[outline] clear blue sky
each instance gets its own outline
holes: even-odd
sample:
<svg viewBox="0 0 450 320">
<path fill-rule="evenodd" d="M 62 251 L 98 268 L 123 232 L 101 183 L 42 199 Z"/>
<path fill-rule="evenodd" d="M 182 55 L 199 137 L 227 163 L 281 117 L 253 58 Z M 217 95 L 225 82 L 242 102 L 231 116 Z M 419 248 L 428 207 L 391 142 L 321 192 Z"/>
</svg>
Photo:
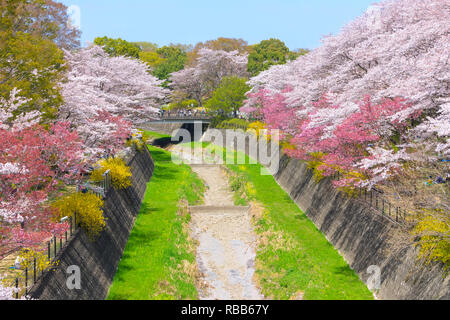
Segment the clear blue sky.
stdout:
<svg viewBox="0 0 450 320">
<path fill-rule="evenodd" d="M 82 45 L 98 36 L 120 37 L 129 41 L 148 41 L 163 45 L 174 43 L 194 44 L 198 42 L 224 37 L 242 38 L 252 44 L 274 37 L 283 40 L 291 49 L 304 48 L 315 48 L 320 44 L 319 40 L 324 35 L 337 33 L 343 25 L 362 14 L 376 0 L 60 0 L 68 6 L 77 5 L 81 10 Z"/>
</svg>

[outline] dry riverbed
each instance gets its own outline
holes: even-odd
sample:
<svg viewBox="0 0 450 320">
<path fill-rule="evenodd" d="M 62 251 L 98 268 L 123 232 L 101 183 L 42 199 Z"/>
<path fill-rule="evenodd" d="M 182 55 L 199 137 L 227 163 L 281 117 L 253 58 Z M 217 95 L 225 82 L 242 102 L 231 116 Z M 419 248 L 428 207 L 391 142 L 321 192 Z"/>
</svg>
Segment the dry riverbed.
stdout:
<svg viewBox="0 0 450 320">
<path fill-rule="evenodd" d="M 254 283 L 253 279 L 255 271 L 255 246 L 256 238 L 251 224 L 248 207 L 234 207 L 233 196 L 228 184 L 228 178 L 220 165 L 193 165 L 192 168 L 205 183 L 208 188 L 204 196 L 205 202 L 203 207 L 191 207 L 191 236 L 199 242 L 197 253 L 197 262 L 203 275 L 203 281 L 206 285 L 204 289 L 200 289 L 200 299 L 209 300 L 258 300 L 264 298 Z"/>
</svg>

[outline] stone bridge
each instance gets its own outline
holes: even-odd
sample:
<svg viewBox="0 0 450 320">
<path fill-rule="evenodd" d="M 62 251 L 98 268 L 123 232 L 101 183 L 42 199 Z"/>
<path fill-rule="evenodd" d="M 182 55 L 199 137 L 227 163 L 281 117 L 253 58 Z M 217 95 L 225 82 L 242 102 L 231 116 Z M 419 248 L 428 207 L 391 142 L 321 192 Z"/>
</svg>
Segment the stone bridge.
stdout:
<svg viewBox="0 0 450 320">
<path fill-rule="evenodd" d="M 201 126 L 202 130 L 202 134 L 208 129 L 211 121 L 211 118 L 207 116 L 185 116 L 187 117 L 179 116 L 164 116 L 166 117 L 155 118 L 155 120 L 150 121 L 143 123 L 138 127 L 141 129 L 157 132 L 169 135 L 173 135 L 173 133 L 180 129 L 188 130 L 191 134 L 192 139 L 194 139 L 194 129 L 196 125 Z M 199 139 L 201 138 L 201 134 L 200 137 L 196 137 Z"/>
</svg>

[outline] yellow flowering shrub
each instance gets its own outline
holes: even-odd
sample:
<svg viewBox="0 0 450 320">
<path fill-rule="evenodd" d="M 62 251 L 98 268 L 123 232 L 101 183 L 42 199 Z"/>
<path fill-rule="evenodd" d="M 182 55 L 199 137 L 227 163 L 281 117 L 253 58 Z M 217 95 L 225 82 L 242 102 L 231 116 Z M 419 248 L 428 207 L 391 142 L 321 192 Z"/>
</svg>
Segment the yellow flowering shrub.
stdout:
<svg viewBox="0 0 450 320">
<path fill-rule="evenodd" d="M 413 236 L 419 236 L 421 240 L 416 244 L 420 247 L 419 256 L 422 259 L 428 264 L 434 261 L 438 261 L 443 262 L 447 270 L 450 266 L 450 215 L 442 209 L 423 209 L 418 218 L 418 223 L 412 231 Z"/>
<path fill-rule="evenodd" d="M 87 233 L 92 241 L 106 226 L 106 224 L 102 209 L 104 202 L 94 194 L 88 193 L 74 193 L 59 199 L 53 203 L 53 206 L 58 209 L 59 213 L 58 219 L 65 217 L 73 217 L 76 212 L 76 220 Z"/>
<path fill-rule="evenodd" d="M 260 135 L 261 137 L 262 133 L 261 131 L 266 129 L 266 124 L 262 122 L 258 121 L 254 122 L 252 122 L 248 127 L 248 132 L 255 132 L 258 139 L 259 141 Z M 270 140 L 270 137 L 267 137 L 268 140 Z"/>
<path fill-rule="evenodd" d="M 360 182 L 367 179 L 362 173 L 355 171 L 351 171 L 337 170 L 339 171 L 341 175 L 341 179 L 352 180 L 356 182 Z M 339 187 L 338 189 L 342 191 L 351 197 L 353 197 L 358 196 L 359 192 L 359 188 L 352 185 L 352 186 Z"/>
<path fill-rule="evenodd" d="M 312 157 L 312 160 L 307 162 L 307 165 L 309 169 L 313 170 L 314 173 L 314 177 L 316 182 L 320 182 L 324 177 L 323 173 L 325 171 L 318 168 L 326 164 L 322 161 L 323 156 L 325 155 L 321 152 L 316 152 L 309 155 Z"/>
<path fill-rule="evenodd" d="M 20 265 L 21 263 L 21 269 L 29 268 L 27 269 L 32 270 L 34 267 L 34 259 L 36 259 L 36 273 L 40 273 L 57 264 L 57 262 L 51 262 L 48 257 L 44 252 L 40 251 L 36 251 L 32 249 L 22 249 L 19 253 Z"/>
<path fill-rule="evenodd" d="M 296 147 L 288 141 L 286 140 L 282 140 L 280 143 L 280 145 L 282 149 L 282 150 L 286 151 L 287 150 L 296 150 Z"/>
<path fill-rule="evenodd" d="M 358 182 L 360 182 L 368 178 L 361 173 L 356 171 L 347 171 L 338 166 L 332 166 L 322 161 L 325 154 L 320 152 L 310 153 L 312 160 L 308 161 L 307 164 L 309 169 L 313 170 L 314 174 L 314 179 L 318 184 L 325 176 L 324 174 L 327 168 L 329 168 L 340 174 L 340 180 L 352 180 Z M 353 186 L 341 186 L 337 188 L 343 192 L 352 197 L 357 195 L 359 189 Z"/>
<path fill-rule="evenodd" d="M 128 167 L 122 159 L 118 158 L 109 158 L 107 159 L 103 159 L 97 162 L 94 167 L 95 168 L 91 174 L 91 180 L 95 182 L 100 182 L 104 179 L 103 175 L 107 170 L 111 170 L 109 172 L 113 186 L 117 189 L 125 189 L 131 186 L 132 183 L 131 180 L 132 175 L 130 167 Z"/>
<path fill-rule="evenodd" d="M 145 145 L 150 138 L 150 136 L 147 132 L 143 131 L 142 132 L 142 136 L 141 140 L 144 144 Z"/>
<path fill-rule="evenodd" d="M 135 146 L 138 151 L 142 151 L 145 146 L 147 141 L 150 137 L 146 132 L 139 130 L 136 131 L 136 132 L 132 134 L 132 138 L 131 139 L 127 141 L 127 146 L 132 147 L 130 146 Z"/>
</svg>

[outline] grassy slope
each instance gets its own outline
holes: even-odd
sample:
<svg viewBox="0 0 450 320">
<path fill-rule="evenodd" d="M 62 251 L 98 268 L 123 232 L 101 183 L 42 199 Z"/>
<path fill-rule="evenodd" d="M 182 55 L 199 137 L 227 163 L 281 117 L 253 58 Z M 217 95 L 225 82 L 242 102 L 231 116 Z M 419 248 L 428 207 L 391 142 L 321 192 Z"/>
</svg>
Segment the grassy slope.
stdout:
<svg viewBox="0 0 450 320">
<path fill-rule="evenodd" d="M 188 166 L 179 166 L 172 163 L 170 153 L 153 147 L 149 147 L 155 163 L 155 169 L 154 174 L 148 186 L 141 210 L 131 234 L 109 293 L 108 299 L 112 300 L 123 299 L 136 299 L 140 300 L 157 299 L 196 299 L 198 295 L 195 285 L 195 277 L 185 271 L 190 269 L 185 265 L 195 265 L 195 256 L 190 247 L 186 230 L 186 226 L 190 219 L 189 215 L 178 215 L 178 205 L 181 199 L 186 199 L 191 204 L 198 203 L 204 190 L 203 184 L 199 178 L 194 175 Z"/>
<path fill-rule="evenodd" d="M 171 135 L 164 134 L 156 132 L 144 130 L 144 131 L 148 136 L 156 139 L 165 138 L 171 138 Z"/>
<path fill-rule="evenodd" d="M 256 230 L 259 236 L 266 241 L 258 250 L 257 259 L 257 275 L 264 294 L 275 299 L 288 299 L 296 296 L 300 292 L 304 293 L 304 299 L 373 299 L 371 293 L 322 234 L 282 189 L 271 176 L 261 176 L 261 165 L 228 165 L 230 169 L 243 176 L 245 181 L 251 182 L 253 198 L 265 207 L 266 213 L 258 220 Z M 192 203 L 198 201 L 200 192 L 193 192 L 192 189 L 203 190 L 201 182 L 190 171 L 187 166 L 177 166 L 170 162 L 170 153 L 151 147 L 152 154 L 156 162 L 155 175 L 149 185 L 141 214 L 138 218 L 110 291 L 109 299 L 171 299 L 198 298 L 192 277 L 187 273 L 173 271 L 183 260 L 194 261 L 195 257 L 186 247 L 181 252 L 178 244 L 186 242 L 187 235 L 182 231 L 190 217 L 182 218 L 176 215 L 178 199 L 185 197 Z M 221 148 L 194 143 L 196 147 L 214 148 L 220 154 Z M 232 153 L 224 151 L 229 159 L 233 157 Z M 179 185 L 184 174 L 184 185 Z"/>
<path fill-rule="evenodd" d="M 271 175 L 261 175 L 262 165 L 228 165 L 228 168 L 234 172 L 244 180 L 242 183 L 250 182 L 251 190 L 247 190 L 249 196 L 265 207 L 265 214 L 257 221 L 256 233 L 266 241 L 257 250 L 257 275 L 263 294 L 276 299 L 288 299 L 297 296 L 300 292 L 304 294 L 304 299 L 373 299 L 373 295 L 332 245 L 328 242 L 324 236 L 298 207 L 285 191 L 279 186 Z M 230 159 L 237 159 L 235 154 L 224 150 L 228 164 Z M 221 148 L 214 146 L 208 146 L 220 154 Z M 239 195 L 236 199 L 237 204 L 243 205 L 239 191 Z M 245 163 L 249 163 L 247 155 Z"/>
</svg>

